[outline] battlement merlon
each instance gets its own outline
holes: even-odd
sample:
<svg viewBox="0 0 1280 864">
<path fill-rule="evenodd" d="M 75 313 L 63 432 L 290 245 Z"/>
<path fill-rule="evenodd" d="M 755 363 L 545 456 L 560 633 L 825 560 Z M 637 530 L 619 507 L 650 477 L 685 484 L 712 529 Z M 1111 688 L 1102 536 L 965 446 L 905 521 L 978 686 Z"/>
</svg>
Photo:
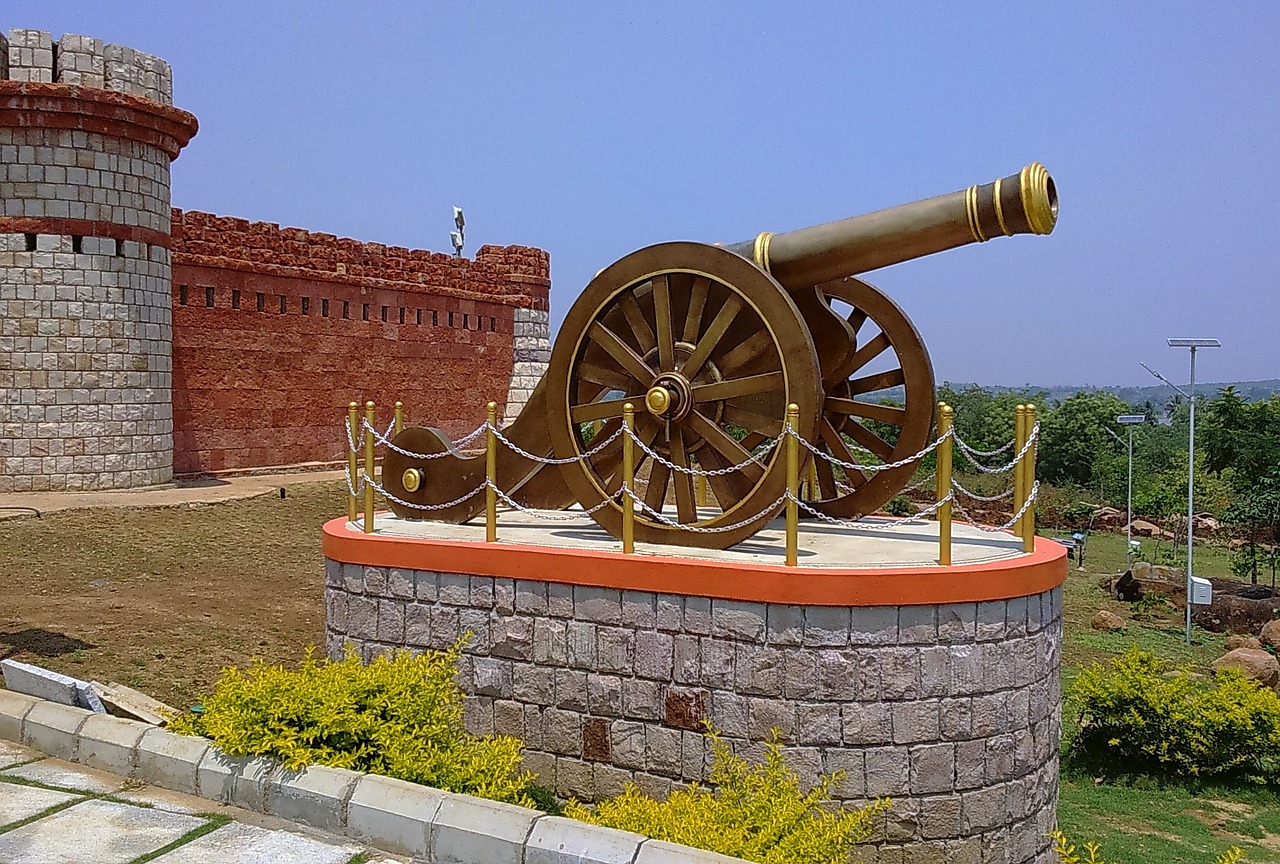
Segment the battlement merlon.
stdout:
<svg viewBox="0 0 1280 864">
<path fill-rule="evenodd" d="M 123 93 L 167 105 L 173 105 L 171 66 L 164 60 L 126 46 L 105 43 L 99 38 L 75 34 L 66 34 L 56 41 L 49 32 L 29 29 L 11 29 L 7 35 L 0 31 L 0 80 L 69 84 Z"/>
</svg>

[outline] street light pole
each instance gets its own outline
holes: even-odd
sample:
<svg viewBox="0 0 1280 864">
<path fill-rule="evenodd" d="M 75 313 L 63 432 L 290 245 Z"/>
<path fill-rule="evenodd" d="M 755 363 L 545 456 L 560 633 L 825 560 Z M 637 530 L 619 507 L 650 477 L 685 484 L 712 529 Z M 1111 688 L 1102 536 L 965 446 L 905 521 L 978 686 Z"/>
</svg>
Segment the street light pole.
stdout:
<svg viewBox="0 0 1280 864">
<path fill-rule="evenodd" d="M 1128 457 L 1128 484 L 1126 518 L 1126 554 L 1127 570 L 1132 568 L 1133 547 L 1131 532 L 1134 518 L 1132 504 L 1133 478 L 1133 426 L 1145 422 L 1145 415 L 1121 415 L 1116 418 L 1116 422 L 1128 427 L 1127 453 Z M 1106 431 L 1123 444 L 1127 443 L 1107 427 L 1103 427 Z"/>
</svg>

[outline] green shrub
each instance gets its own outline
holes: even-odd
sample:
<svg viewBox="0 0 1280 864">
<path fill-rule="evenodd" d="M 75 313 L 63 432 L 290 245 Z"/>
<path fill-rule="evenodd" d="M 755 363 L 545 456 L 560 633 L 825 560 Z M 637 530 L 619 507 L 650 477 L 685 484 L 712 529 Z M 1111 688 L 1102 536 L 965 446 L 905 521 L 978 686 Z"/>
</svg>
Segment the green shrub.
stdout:
<svg viewBox="0 0 1280 864">
<path fill-rule="evenodd" d="M 885 507 L 886 512 L 890 515 L 896 517 L 904 517 L 914 515 L 917 511 L 915 505 L 904 495 L 897 495 L 890 500 Z"/>
<path fill-rule="evenodd" d="M 1054 830 L 1049 833 L 1054 842 L 1053 851 L 1061 864 L 1110 864 L 1100 856 L 1101 849 L 1097 843 L 1089 842 L 1085 844 L 1082 853 L 1078 852 L 1075 846 L 1071 844 L 1063 832 Z M 1215 859 L 1215 864 L 1241 864 L 1244 860 L 1244 853 L 1240 848 L 1233 846 Z"/>
<path fill-rule="evenodd" d="M 1212 680 L 1196 680 L 1188 670 L 1174 671 L 1154 654 L 1133 648 L 1107 665 L 1096 664 L 1081 671 L 1071 691 L 1080 700 L 1079 733 L 1072 747 L 1072 759 L 1104 773 L 1138 772 L 1201 778 L 1216 775 L 1242 775 L 1258 783 L 1273 779 L 1280 762 L 1280 697 L 1233 669 L 1224 669 Z"/>
<path fill-rule="evenodd" d="M 172 731 L 208 737 L 229 755 L 273 757 L 292 769 L 317 764 L 381 774 L 450 791 L 534 806 L 526 791 L 533 777 L 519 770 L 522 742 L 512 737 L 481 738 L 466 733 L 462 726 L 463 696 L 455 681 L 461 644 L 445 652 L 383 654 L 365 667 L 352 651 L 341 662 L 317 661 L 310 651 L 297 671 L 258 662 L 246 670 L 225 669 L 200 714 L 185 715 L 169 724 Z"/>
<path fill-rule="evenodd" d="M 714 731 L 708 734 L 712 741 L 713 764 L 710 781 L 715 790 L 696 784 L 673 792 L 665 801 L 656 801 L 629 784 L 621 795 L 590 808 L 572 800 L 565 808 L 565 816 L 767 864 L 844 864 L 852 847 L 870 834 L 873 818 L 889 806 L 887 798 L 860 809 L 826 810 L 831 786 L 841 780 L 840 774 L 825 776 L 807 793 L 801 790 L 799 775 L 786 765 L 776 740 L 767 745 L 763 763 L 753 765 L 732 752 Z"/>
</svg>

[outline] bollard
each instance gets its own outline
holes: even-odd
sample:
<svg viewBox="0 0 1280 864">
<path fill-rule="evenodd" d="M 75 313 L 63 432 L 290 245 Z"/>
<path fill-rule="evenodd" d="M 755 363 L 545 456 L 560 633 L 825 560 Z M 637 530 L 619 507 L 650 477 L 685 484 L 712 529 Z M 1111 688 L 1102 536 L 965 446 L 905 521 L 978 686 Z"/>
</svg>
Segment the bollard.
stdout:
<svg viewBox="0 0 1280 864">
<path fill-rule="evenodd" d="M 634 428 L 634 405 L 628 401 L 623 407 L 623 420 L 624 428 L 622 441 L 623 455 L 623 481 L 625 489 L 622 501 L 622 536 L 624 554 L 632 554 L 634 550 L 634 512 L 635 506 L 634 485 L 634 445 L 631 435 Z"/>
<path fill-rule="evenodd" d="M 942 501 L 951 493 L 952 477 L 953 437 L 948 437 L 937 447 L 936 488 L 937 501 Z M 952 561 L 952 506 L 949 500 L 939 506 L 937 513 L 939 528 L 939 565 L 950 566 Z M 938 438 L 941 439 L 951 431 L 953 423 L 953 409 L 947 403 L 939 403 L 937 427 Z"/>
<path fill-rule="evenodd" d="M 375 419 L 375 405 L 373 401 L 367 401 L 365 408 L 365 461 L 364 514 L 363 527 L 364 533 L 369 534 L 374 533 L 374 495 L 373 480 L 375 468 L 375 443 L 373 430 Z"/>
<path fill-rule="evenodd" d="M 393 435 L 399 435 L 403 428 L 403 403 L 396 400 L 394 408 L 394 416 Z"/>
<path fill-rule="evenodd" d="M 357 432 L 359 428 L 359 410 L 357 402 L 351 401 L 348 407 L 347 425 L 348 435 L 348 478 L 349 482 L 348 499 L 348 522 L 353 523 L 358 519 L 359 505 L 355 492 L 359 487 L 359 475 L 358 454 L 355 442 L 359 440 Z"/>
<path fill-rule="evenodd" d="M 798 566 L 798 513 L 799 459 L 797 433 L 795 429 L 799 419 L 799 406 L 793 403 L 788 405 L 786 413 L 788 431 L 787 450 L 787 483 L 788 497 L 786 507 L 786 566 Z"/>
<path fill-rule="evenodd" d="M 1023 470 L 1023 496 L 1019 506 L 1029 498 L 1035 483 L 1035 459 L 1038 442 L 1033 441 L 1025 457 L 1025 466 Z M 1035 510 L 1034 503 L 1027 507 L 1022 519 L 1023 549 L 1025 553 L 1034 552 L 1036 528 Z M 1029 403 L 1026 407 L 1024 426 L 1026 439 L 1030 440 L 1036 424 L 1036 406 Z"/>
<path fill-rule="evenodd" d="M 1020 508 L 1026 496 L 1026 488 L 1024 470 L 1025 459 L 1019 455 L 1013 471 L 1013 486 L 1014 490 L 1013 501 L 1014 513 Z M 1027 438 L 1027 405 L 1019 404 L 1016 408 L 1014 450 L 1015 454 L 1021 454 Z M 1023 537 L 1023 522 L 1020 518 L 1013 526 L 1013 533 L 1019 537 Z"/>
<path fill-rule="evenodd" d="M 486 419 L 487 423 L 486 438 L 486 542 L 496 542 L 496 504 L 497 500 L 496 487 L 496 463 L 497 441 L 496 429 L 497 419 L 497 402 L 490 401 L 486 408 Z"/>
</svg>

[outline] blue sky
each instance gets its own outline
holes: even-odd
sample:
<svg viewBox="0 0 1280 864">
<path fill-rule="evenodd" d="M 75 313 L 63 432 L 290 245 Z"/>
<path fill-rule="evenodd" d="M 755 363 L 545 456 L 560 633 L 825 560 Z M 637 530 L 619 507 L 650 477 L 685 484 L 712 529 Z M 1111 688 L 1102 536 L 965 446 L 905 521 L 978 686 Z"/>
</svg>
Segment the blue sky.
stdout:
<svg viewBox="0 0 1280 864">
<path fill-rule="evenodd" d="M 466 208 L 468 253 L 485 243 L 535 245 L 552 253 L 554 323 L 597 270 L 638 247 L 665 240 L 738 241 L 764 230 L 787 230 L 987 182 L 1039 159 L 1053 172 L 1061 197 L 1061 218 L 1053 236 L 1004 239 L 886 268 L 867 277 L 901 303 L 929 344 L 938 379 L 996 384 L 1151 384 L 1140 359 L 1179 382 L 1186 379 L 1186 354 L 1164 346 L 1166 335 L 1216 335 L 1225 346 L 1200 358 L 1200 380 L 1280 378 L 1280 305 L 1274 249 L 1280 102 L 1280 4 L 1239 2 L 934 4 L 806 2 L 483 3 L 291 2 L 152 3 L 6 0 L 0 28 L 28 27 L 98 36 L 166 57 L 174 67 L 176 104 L 198 115 L 202 130 L 174 166 L 174 205 L 401 245 L 448 251 L 452 204 Z"/>
</svg>

